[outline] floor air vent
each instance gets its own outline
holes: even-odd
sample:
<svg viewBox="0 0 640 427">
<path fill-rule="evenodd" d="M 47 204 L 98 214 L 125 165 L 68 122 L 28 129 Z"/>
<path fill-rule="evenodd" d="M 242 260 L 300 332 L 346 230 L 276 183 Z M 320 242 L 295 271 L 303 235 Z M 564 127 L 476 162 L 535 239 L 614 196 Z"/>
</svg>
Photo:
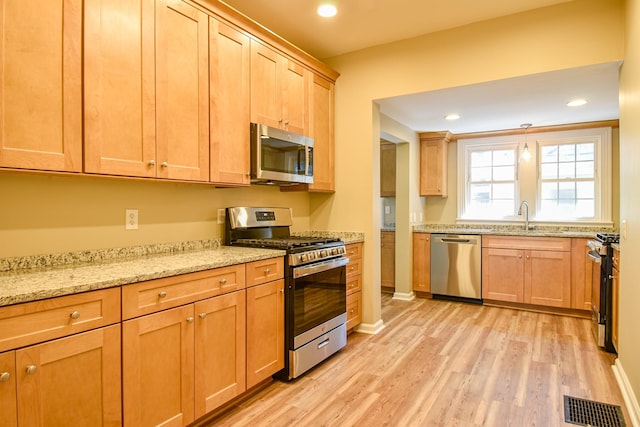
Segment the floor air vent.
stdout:
<svg viewBox="0 0 640 427">
<path fill-rule="evenodd" d="M 568 396 L 564 395 L 565 422 L 578 425 L 596 427 L 626 427 L 623 414 L 620 406 L 607 404 Z"/>
</svg>

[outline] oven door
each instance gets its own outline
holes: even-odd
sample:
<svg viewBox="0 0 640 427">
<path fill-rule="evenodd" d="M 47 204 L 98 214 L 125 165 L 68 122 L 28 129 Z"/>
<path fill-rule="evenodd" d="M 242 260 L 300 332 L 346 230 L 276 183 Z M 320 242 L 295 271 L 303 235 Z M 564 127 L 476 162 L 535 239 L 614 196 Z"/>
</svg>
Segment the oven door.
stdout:
<svg viewBox="0 0 640 427">
<path fill-rule="evenodd" d="M 315 338 L 318 334 L 338 326 L 340 322 L 346 322 L 346 265 L 350 260 L 345 257 L 334 259 L 292 268 L 292 283 L 289 289 L 292 303 L 292 325 L 288 325 L 291 329 L 293 340 L 293 347 L 297 348 Z"/>
</svg>

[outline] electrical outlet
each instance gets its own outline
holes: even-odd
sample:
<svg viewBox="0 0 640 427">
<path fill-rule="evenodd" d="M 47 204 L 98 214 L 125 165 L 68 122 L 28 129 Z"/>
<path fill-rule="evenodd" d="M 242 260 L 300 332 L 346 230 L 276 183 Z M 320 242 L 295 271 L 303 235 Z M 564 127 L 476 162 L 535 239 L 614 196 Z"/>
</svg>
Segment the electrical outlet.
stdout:
<svg viewBox="0 0 640 427">
<path fill-rule="evenodd" d="M 384 210 L 385 212 L 385 214 L 390 214 L 391 212 L 390 206 L 385 206 Z"/>
<path fill-rule="evenodd" d="M 225 210 L 223 207 L 222 209 L 218 209 L 217 214 L 217 224 L 224 224 L 225 220 Z"/>
<path fill-rule="evenodd" d="M 138 229 L 138 210 L 136 209 L 126 209 L 125 214 L 125 229 L 129 230 L 133 230 Z"/>
</svg>

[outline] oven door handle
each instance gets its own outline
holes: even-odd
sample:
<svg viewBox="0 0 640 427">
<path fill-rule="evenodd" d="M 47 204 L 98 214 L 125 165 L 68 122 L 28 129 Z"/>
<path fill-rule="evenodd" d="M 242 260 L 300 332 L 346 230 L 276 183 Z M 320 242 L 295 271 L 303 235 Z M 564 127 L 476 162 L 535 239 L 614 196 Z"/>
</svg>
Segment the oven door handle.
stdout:
<svg viewBox="0 0 640 427">
<path fill-rule="evenodd" d="M 306 265 L 299 267 L 294 267 L 293 272 L 293 277 L 296 278 L 302 277 L 340 267 L 348 265 L 349 258 L 345 257 L 341 257 L 339 258 L 333 259 L 326 261 Z"/>
<path fill-rule="evenodd" d="M 601 264 L 602 262 L 602 260 L 600 254 L 596 252 L 588 250 L 587 252 L 587 256 L 597 264 Z"/>
</svg>

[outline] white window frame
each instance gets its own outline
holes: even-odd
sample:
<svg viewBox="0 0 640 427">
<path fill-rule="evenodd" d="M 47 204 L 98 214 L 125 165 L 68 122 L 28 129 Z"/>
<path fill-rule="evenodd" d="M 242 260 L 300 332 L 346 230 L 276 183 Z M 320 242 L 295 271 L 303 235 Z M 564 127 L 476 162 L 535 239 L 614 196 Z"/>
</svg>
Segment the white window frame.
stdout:
<svg viewBox="0 0 640 427">
<path fill-rule="evenodd" d="M 530 220 L 541 223 L 562 225 L 573 224 L 612 226 L 612 129 L 609 127 L 535 133 L 491 137 L 458 139 L 457 172 L 457 222 L 462 223 L 499 223 L 522 222 L 522 217 L 515 215 L 522 200 L 527 200 L 530 205 Z M 540 145 L 582 142 L 589 140 L 595 142 L 595 210 L 593 218 L 575 219 L 549 218 L 537 218 L 537 212 L 541 202 L 539 170 Z M 474 218 L 465 214 L 469 198 L 468 189 L 468 181 L 470 170 L 469 151 L 475 149 L 512 146 L 518 144 L 517 174 L 516 179 L 516 205 L 514 215 L 496 219 Z M 531 157 L 527 162 L 521 156 L 526 141 Z"/>
</svg>

